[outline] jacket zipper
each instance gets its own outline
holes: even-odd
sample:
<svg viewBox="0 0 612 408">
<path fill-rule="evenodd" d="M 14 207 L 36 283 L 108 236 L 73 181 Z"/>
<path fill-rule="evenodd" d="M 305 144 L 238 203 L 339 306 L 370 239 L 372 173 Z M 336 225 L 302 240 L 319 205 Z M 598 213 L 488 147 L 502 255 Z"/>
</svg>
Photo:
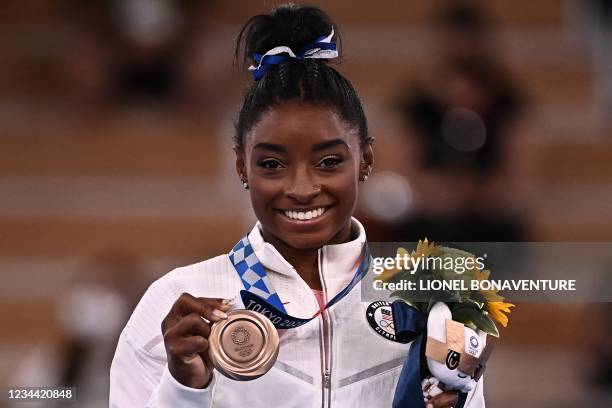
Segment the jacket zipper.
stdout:
<svg viewBox="0 0 612 408">
<path fill-rule="evenodd" d="M 321 336 L 321 348 L 323 351 L 323 376 L 322 381 L 323 385 L 322 390 L 322 394 L 323 401 L 322 406 L 329 408 L 331 405 L 331 401 L 332 351 L 332 341 L 333 337 L 331 315 L 327 309 L 321 313 L 326 315 L 324 320 L 322 315 Z M 324 249 L 321 249 L 319 253 L 319 273 L 323 291 L 323 297 L 325 305 L 328 301 L 326 281 L 324 279 L 323 264 Z M 326 325 L 327 330 L 323 329 L 323 325 Z M 327 349 L 325 346 L 327 343 Z"/>
</svg>

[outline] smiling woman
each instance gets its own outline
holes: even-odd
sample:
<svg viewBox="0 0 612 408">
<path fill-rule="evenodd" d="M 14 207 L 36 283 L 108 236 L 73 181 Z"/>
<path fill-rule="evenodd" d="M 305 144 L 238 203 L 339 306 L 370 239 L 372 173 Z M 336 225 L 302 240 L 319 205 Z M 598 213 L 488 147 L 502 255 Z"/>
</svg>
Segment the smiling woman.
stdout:
<svg viewBox="0 0 612 408">
<path fill-rule="evenodd" d="M 243 180 L 248 180 L 252 205 L 255 213 L 262 226 L 262 234 L 265 240 L 275 246 L 291 264 L 295 266 L 311 288 L 321 288 L 321 283 L 316 268 L 317 252 L 323 245 L 336 244 L 349 241 L 351 237 L 351 218 L 356 206 L 358 181 L 370 172 L 373 158 L 371 144 L 362 146 L 355 132 L 333 111 L 324 106 L 296 101 L 292 101 L 267 111 L 247 134 L 243 149 L 237 150 L 237 169 Z"/>
<path fill-rule="evenodd" d="M 373 151 L 361 102 L 351 83 L 327 62 L 339 56 L 337 26 L 318 8 L 287 5 L 250 19 L 239 35 L 236 55 L 252 60 L 253 83 L 246 94 L 236 127 L 234 147 L 238 177 L 248 191 L 258 223 L 229 253 L 170 272 L 151 285 L 123 331 L 111 369 L 111 406 L 200 407 L 266 407 L 391 406 L 400 371 L 410 345 L 395 342 L 395 336 L 381 336 L 372 323 L 376 320 L 361 301 L 359 281 L 369 268 L 364 227 L 352 216 L 356 208 L 359 182 L 366 181 L 373 166 Z M 280 332 L 268 343 L 247 317 L 254 312 L 267 316 Z M 446 392 L 429 401 L 434 407 L 449 407 L 457 400 L 457 393 Z M 478 385 L 468 398 L 468 407 L 483 407 L 482 387 Z M 266 363 L 249 371 L 260 354 L 266 354 Z"/>
</svg>

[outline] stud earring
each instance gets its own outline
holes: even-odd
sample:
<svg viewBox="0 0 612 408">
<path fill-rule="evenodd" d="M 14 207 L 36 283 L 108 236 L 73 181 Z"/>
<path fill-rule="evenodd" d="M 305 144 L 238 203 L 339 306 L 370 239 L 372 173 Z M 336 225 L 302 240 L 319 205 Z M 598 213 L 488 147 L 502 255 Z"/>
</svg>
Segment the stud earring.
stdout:
<svg viewBox="0 0 612 408">
<path fill-rule="evenodd" d="M 361 179 L 363 182 L 367 181 L 371 173 L 371 168 L 369 168 L 367 172 L 361 177 Z"/>
<path fill-rule="evenodd" d="M 248 183 L 245 179 L 242 184 L 243 184 L 244 189 L 248 189 L 249 188 Z"/>
</svg>

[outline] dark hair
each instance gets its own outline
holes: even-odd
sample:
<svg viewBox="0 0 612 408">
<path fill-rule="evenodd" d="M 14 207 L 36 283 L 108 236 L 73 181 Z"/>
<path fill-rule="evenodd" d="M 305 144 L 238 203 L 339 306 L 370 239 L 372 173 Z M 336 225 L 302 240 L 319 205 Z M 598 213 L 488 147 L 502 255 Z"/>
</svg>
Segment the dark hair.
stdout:
<svg viewBox="0 0 612 408">
<path fill-rule="evenodd" d="M 370 142 L 365 115 L 359 98 L 351 83 L 342 75 L 328 64 L 327 59 L 301 59 L 290 58 L 270 68 L 259 81 L 252 84 L 246 94 L 235 128 L 234 144 L 237 149 L 242 149 L 245 135 L 255 124 L 263 112 L 288 101 L 297 100 L 325 106 L 333 110 L 352 128 L 357 130 L 362 145 Z M 235 59 L 245 62 L 255 53 L 262 54 L 277 46 L 287 46 L 297 52 L 320 37 L 329 35 L 333 26 L 335 37 L 340 38 L 335 24 L 327 14 L 318 8 L 289 4 L 274 8 L 270 13 L 254 16 L 248 21 L 239 34 L 236 44 Z"/>
</svg>

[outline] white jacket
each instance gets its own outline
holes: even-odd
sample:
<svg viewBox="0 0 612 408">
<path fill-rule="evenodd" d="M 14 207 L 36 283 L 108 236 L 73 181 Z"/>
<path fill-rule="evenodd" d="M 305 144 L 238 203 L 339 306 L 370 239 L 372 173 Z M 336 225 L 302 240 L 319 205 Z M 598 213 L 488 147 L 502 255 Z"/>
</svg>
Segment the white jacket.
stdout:
<svg viewBox="0 0 612 408">
<path fill-rule="evenodd" d="M 360 284 L 356 285 L 347 296 L 328 310 L 328 330 L 323 331 L 323 320 L 320 316 L 299 328 L 280 330 L 280 352 L 274 367 L 265 375 L 255 380 L 240 382 L 229 379 L 215 372 L 211 384 L 204 390 L 185 387 L 176 381 L 168 371 L 161 327 L 161 322 L 181 293 L 187 292 L 196 297 L 230 298 L 237 296 L 243 287 L 226 253 L 203 262 L 173 270 L 152 284 L 144 295 L 121 334 L 110 371 L 110 407 L 117 407 L 249 407 L 390 407 L 401 368 L 410 346 L 391 341 L 376 333 L 366 320 L 367 303 L 361 302 Z M 263 241 L 258 223 L 249 235 L 250 242 L 290 315 L 297 317 L 311 317 L 319 308 L 316 298 L 307 284 L 271 244 Z M 346 286 L 353 276 L 365 237 L 364 229 L 356 219 L 352 220 L 360 235 L 353 241 L 341 244 L 324 246 L 319 252 L 319 272 L 327 301 Z M 484 406 L 481 380 L 468 399 L 467 408 L 479 408 Z M 324 349 L 324 332 L 328 337 L 329 350 Z"/>
</svg>

